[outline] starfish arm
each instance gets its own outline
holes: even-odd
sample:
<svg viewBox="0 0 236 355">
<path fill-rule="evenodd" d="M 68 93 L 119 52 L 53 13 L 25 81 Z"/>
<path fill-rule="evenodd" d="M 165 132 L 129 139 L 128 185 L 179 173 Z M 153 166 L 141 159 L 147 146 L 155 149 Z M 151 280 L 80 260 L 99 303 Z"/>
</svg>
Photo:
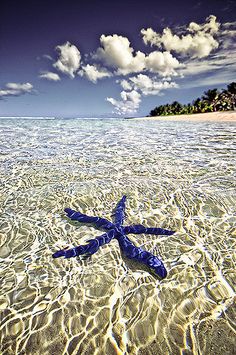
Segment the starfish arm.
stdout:
<svg viewBox="0 0 236 355">
<path fill-rule="evenodd" d="M 114 213 L 115 219 L 115 224 L 118 225 L 122 225 L 125 217 L 125 206 L 126 196 L 124 195 L 120 201 L 118 203 L 116 207 L 115 214 Z"/>
<path fill-rule="evenodd" d="M 144 250 L 140 247 L 136 247 L 129 239 L 128 237 L 124 236 L 123 237 L 119 237 L 117 238 L 119 243 L 120 248 L 124 255 L 129 258 L 135 260 L 144 264 L 151 268 L 159 277 L 163 279 L 167 276 L 167 272 L 165 267 L 162 261 L 156 256 L 155 256 L 149 252 Z"/>
<path fill-rule="evenodd" d="M 84 245 L 77 246 L 73 248 L 69 249 L 63 249 L 58 251 L 53 254 L 53 258 L 56 258 L 64 256 L 65 258 L 69 258 L 77 256 L 84 254 L 92 255 L 93 254 L 99 249 L 99 247 L 110 242 L 116 235 L 115 231 L 114 230 L 110 230 L 109 232 L 102 235 L 96 238 L 92 239 L 88 241 L 88 244 Z"/>
<path fill-rule="evenodd" d="M 76 211 L 69 208 L 66 208 L 65 211 L 68 217 L 72 220 L 78 221 L 84 223 L 91 223 L 95 225 L 96 227 L 106 229 L 104 230 L 108 230 L 114 227 L 113 223 L 104 218 L 89 216 L 86 215 Z"/>
<path fill-rule="evenodd" d="M 162 235 L 171 235 L 175 233 L 174 231 L 164 229 L 160 228 L 147 228 L 142 225 L 133 225 L 129 226 L 125 226 L 123 229 L 124 233 L 127 234 L 143 234 Z"/>
</svg>

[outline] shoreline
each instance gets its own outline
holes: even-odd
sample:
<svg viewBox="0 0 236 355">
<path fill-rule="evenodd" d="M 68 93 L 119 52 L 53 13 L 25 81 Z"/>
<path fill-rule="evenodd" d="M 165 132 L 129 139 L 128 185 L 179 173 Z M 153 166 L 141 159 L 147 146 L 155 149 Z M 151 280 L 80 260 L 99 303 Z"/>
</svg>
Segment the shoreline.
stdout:
<svg viewBox="0 0 236 355">
<path fill-rule="evenodd" d="M 202 121 L 211 122 L 236 122 L 236 111 L 221 111 L 219 112 L 215 112 L 201 113 L 186 115 L 188 114 L 178 115 L 163 116 L 143 117 L 136 117 L 130 118 L 128 119 L 135 120 L 145 120 L 166 121 L 181 121 L 200 122 L 204 122 Z"/>
</svg>

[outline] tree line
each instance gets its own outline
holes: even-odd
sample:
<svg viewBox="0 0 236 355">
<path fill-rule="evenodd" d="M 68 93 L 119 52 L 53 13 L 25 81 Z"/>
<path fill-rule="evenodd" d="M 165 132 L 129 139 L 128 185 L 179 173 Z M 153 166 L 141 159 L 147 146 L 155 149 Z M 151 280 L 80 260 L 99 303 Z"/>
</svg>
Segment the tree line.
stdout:
<svg viewBox="0 0 236 355">
<path fill-rule="evenodd" d="M 230 111 L 236 109 L 236 82 L 233 82 L 227 85 L 227 89 L 223 89 L 220 91 L 217 89 L 210 89 L 204 92 L 204 93 L 201 97 L 196 99 L 191 103 L 186 104 L 182 104 L 176 101 L 170 104 L 166 104 L 158 106 L 151 110 L 149 116 L 161 116 L 174 115 L 189 114 L 209 112 L 224 111 Z"/>
</svg>

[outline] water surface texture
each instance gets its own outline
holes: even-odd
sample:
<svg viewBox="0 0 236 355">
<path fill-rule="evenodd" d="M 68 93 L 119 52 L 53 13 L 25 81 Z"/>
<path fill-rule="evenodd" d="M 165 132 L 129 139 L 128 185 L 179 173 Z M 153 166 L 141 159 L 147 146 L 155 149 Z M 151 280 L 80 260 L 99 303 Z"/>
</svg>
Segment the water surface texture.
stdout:
<svg viewBox="0 0 236 355">
<path fill-rule="evenodd" d="M 0 191 L 0 331 L 1 354 L 69 354 L 139 354 L 172 354 L 235 354 L 235 305 L 236 255 L 235 251 L 236 161 L 236 123 L 217 123 L 160 122 L 141 120 L 68 120 L 0 119 L 1 180 Z M 141 224 L 175 230 L 174 236 L 164 237 L 131 234 L 130 239 L 147 250 L 160 256 L 169 272 L 167 278 L 160 281 L 140 265 L 123 258 L 116 240 L 103 247 L 90 258 L 52 259 L 52 253 L 63 247 L 84 244 L 86 240 L 103 233 L 88 225 L 84 225 L 68 220 L 63 211 L 66 206 L 90 215 L 98 215 L 109 219 L 116 204 L 123 194 L 127 195 L 126 224 Z"/>
</svg>

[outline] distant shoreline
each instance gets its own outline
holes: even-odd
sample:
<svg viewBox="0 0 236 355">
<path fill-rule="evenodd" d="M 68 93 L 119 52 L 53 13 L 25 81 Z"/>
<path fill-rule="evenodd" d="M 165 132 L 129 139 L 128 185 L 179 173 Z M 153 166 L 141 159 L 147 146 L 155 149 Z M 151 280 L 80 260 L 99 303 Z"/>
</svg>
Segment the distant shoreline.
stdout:
<svg viewBox="0 0 236 355">
<path fill-rule="evenodd" d="M 201 122 L 205 121 L 226 122 L 236 122 L 236 111 L 223 111 L 219 112 L 215 112 L 203 113 L 191 114 L 187 115 L 187 114 L 178 115 L 162 116 L 140 117 L 127 118 L 127 119 L 136 120 L 142 120 L 163 121 L 182 121 Z"/>
</svg>

